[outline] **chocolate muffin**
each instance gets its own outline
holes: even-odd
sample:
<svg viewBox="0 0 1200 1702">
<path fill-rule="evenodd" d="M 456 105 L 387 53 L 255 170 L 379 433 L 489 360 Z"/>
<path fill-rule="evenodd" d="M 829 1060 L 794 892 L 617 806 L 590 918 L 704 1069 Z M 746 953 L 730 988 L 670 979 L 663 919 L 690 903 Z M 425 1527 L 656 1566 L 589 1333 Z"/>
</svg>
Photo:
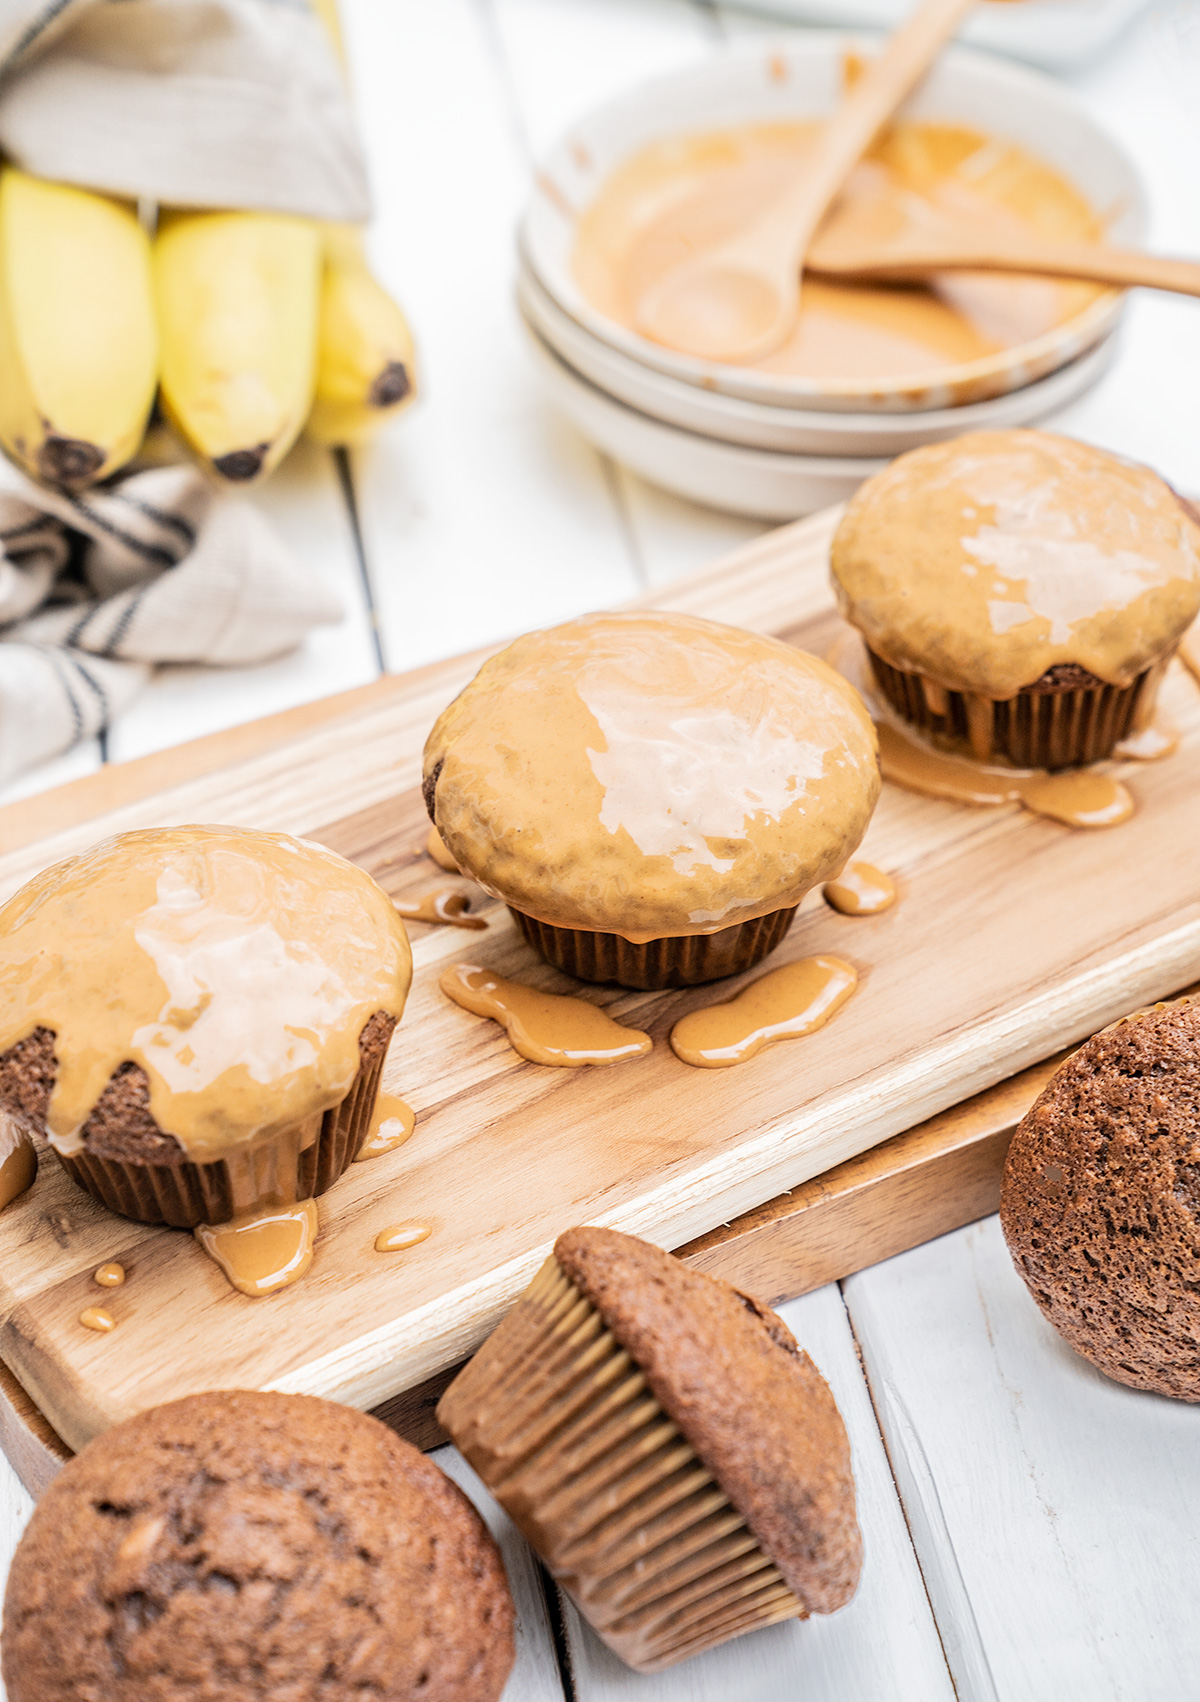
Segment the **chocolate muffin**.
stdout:
<svg viewBox="0 0 1200 1702">
<path fill-rule="evenodd" d="M 1094 1036 L 1060 1067 L 1017 1129 L 1005 1165 L 1000 1219 L 1013 1260 L 1044 1315 L 1074 1348 L 1116 1381 L 1183 1400 L 1200 1401 L 1200 1004 L 1188 997 L 1136 1013 Z"/>
<path fill-rule="evenodd" d="M 14 1556 L 4 1604 L 2 1666 L 9 1702 L 280 1702 L 342 1702 L 351 1695 L 400 1702 L 497 1702 L 514 1660 L 514 1612 L 498 1548 L 466 1496 L 430 1461 L 367 1414 L 304 1396 L 228 1391 L 197 1395 L 145 1412 L 93 1441 L 65 1467 L 39 1502 Z"/>
<path fill-rule="evenodd" d="M 406 932 L 390 900 L 364 872 L 322 848 L 287 836 L 211 827 L 182 827 L 125 834 L 59 864 L 30 882 L 0 910 L 0 1108 L 29 1132 L 44 1132 L 68 1173 L 107 1207 L 142 1221 L 191 1227 L 320 1194 L 345 1170 L 366 1138 L 389 1040 L 403 1009 L 412 974 Z"/>
<path fill-rule="evenodd" d="M 874 728 L 854 690 L 822 662 L 784 643 L 699 618 L 660 612 L 593 615 L 526 636 L 490 660 L 438 720 L 425 746 L 425 796 L 432 820 L 460 868 L 508 905 L 527 939 L 546 959 L 579 978 L 649 988 L 699 983 L 747 969 L 780 943 L 804 894 L 842 868 L 860 842 L 879 792 Z"/>
<path fill-rule="evenodd" d="M 599 1227 L 566 1232 L 528 1291 L 441 1398 L 438 1419 L 603 1639 L 637 1671 L 656 1671 L 765 1624 L 840 1609 L 856 1591 L 862 1555 L 848 1440 L 833 1395 L 779 1318 L 760 1303 L 642 1241 Z"/>
<path fill-rule="evenodd" d="M 983 761 L 999 759 L 1024 768 L 1058 768 L 1107 758 L 1120 741 L 1150 723 L 1163 674 L 1183 634 L 1200 609 L 1200 527 L 1187 507 L 1154 472 L 1088 445 L 1032 429 L 972 433 L 902 455 L 861 487 L 846 511 L 832 545 L 832 581 L 842 612 L 863 636 L 878 691 L 897 715 L 934 741 Z"/>
</svg>

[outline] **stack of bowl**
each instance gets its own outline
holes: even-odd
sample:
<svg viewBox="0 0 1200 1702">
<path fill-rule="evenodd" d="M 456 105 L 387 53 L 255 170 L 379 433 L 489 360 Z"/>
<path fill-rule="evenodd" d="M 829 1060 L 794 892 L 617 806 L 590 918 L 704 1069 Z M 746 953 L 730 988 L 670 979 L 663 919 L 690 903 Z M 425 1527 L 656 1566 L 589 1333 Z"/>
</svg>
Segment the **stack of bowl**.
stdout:
<svg viewBox="0 0 1200 1702">
<path fill-rule="evenodd" d="M 642 87 L 578 120 L 539 169 L 520 233 L 518 299 L 537 364 L 555 403 L 592 442 L 656 484 L 710 505 L 762 518 L 788 519 L 844 498 L 888 459 L 908 449 L 973 430 L 1043 422 L 1095 384 L 1111 358 L 1123 297 L 1105 291 L 1056 328 L 1000 354 L 899 379 L 817 379 L 691 359 L 641 337 L 597 310 L 580 291 L 572 266 L 579 219 L 618 164 L 659 139 L 753 123 L 814 119 L 832 111 L 843 85 L 845 57 L 865 44 L 817 33 L 749 45 Z M 1147 201 L 1136 170 L 1120 148 L 1059 85 L 1037 73 L 968 49 L 949 50 L 904 112 L 913 119 L 962 126 L 1013 142 L 1052 167 L 1082 193 L 1116 243 L 1136 244 L 1144 237 Z"/>
</svg>

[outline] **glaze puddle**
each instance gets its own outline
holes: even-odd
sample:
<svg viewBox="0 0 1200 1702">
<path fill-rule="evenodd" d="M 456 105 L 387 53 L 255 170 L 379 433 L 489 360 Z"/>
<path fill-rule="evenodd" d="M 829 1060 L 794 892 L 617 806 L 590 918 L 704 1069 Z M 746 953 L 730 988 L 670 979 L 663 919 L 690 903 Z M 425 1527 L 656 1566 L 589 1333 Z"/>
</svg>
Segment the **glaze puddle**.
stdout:
<svg viewBox="0 0 1200 1702">
<path fill-rule="evenodd" d="M 439 867 L 448 872 L 457 873 L 461 872 L 457 863 L 449 851 L 436 827 L 431 827 L 426 843 L 426 852 Z"/>
<path fill-rule="evenodd" d="M 649 1035 L 616 1022 L 598 1007 L 581 998 L 550 994 L 499 977 L 477 965 L 456 962 L 441 973 L 440 988 L 452 1001 L 477 1015 L 491 1018 L 505 1029 L 512 1047 L 522 1056 L 537 1064 L 571 1067 L 612 1064 L 647 1054 L 653 1048 Z"/>
<path fill-rule="evenodd" d="M 270 1207 L 220 1225 L 198 1225 L 193 1232 L 202 1249 L 216 1262 L 235 1289 L 251 1298 L 265 1297 L 298 1280 L 310 1268 L 318 1225 L 317 1201 L 310 1199 L 287 1206 Z"/>
<path fill-rule="evenodd" d="M 1178 730 L 1160 719 L 1133 733 L 1118 743 L 1114 751 L 1114 760 L 1158 761 L 1173 754 L 1178 747 L 1180 736 Z"/>
<path fill-rule="evenodd" d="M 93 1281 L 100 1286 L 111 1288 L 123 1285 L 126 1280 L 126 1273 L 124 1268 L 120 1263 L 110 1262 L 102 1265 L 93 1272 Z"/>
<path fill-rule="evenodd" d="M 839 913 L 849 916 L 866 916 L 878 914 L 890 908 L 897 899 L 897 888 L 891 877 L 871 864 L 864 862 L 853 862 L 846 867 L 836 879 L 825 884 L 822 893 L 826 903 Z"/>
<path fill-rule="evenodd" d="M 727 1067 L 747 1062 L 767 1046 L 811 1033 L 824 1025 L 856 990 L 858 976 L 852 965 L 835 956 L 818 956 L 798 961 L 770 972 L 747 986 L 734 999 L 692 1011 L 675 1025 L 669 1038 L 673 1050 L 684 1063 L 705 1068 Z"/>
<path fill-rule="evenodd" d="M 86 1328 L 95 1332 L 105 1334 L 111 1332 L 116 1326 L 116 1321 L 106 1309 L 99 1307 L 87 1307 L 79 1314 L 79 1322 Z"/>
<path fill-rule="evenodd" d="M 414 901 L 394 900 L 396 911 L 406 921 L 412 920 L 432 925 L 443 924 L 474 930 L 485 930 L 488 926 L 487 919 L 470 913 L 470 900 L 468 895 L 453 889 L 441 889 Z"/>
<path fill-rule="evenodd" d="M 15 1135 L 15 1143 L 0 1165 L 0 1212 L 32 1187 L 37 1171 L 37 1157 L 32 1143 L 24 1133 Z"/>
<path fill-rule="evenodd" d="M 370 1131 L 355 1159 L 358 1162 L 382 1156 L 404 1144 L 412 1135 L 415 1125 L 415 1114 L 410 1106 L 397 1096 L 381 1093 L 377 1101 Z"/>
<path fill-rule="evenodd" d="M 414 1224 L 394 1225 L 380 1232 L 375 1239 L 374 1250 L 381 1253 L 404 1251 L 428 1239 L 432 1232 L 429 1226 Z"/>
</svg>

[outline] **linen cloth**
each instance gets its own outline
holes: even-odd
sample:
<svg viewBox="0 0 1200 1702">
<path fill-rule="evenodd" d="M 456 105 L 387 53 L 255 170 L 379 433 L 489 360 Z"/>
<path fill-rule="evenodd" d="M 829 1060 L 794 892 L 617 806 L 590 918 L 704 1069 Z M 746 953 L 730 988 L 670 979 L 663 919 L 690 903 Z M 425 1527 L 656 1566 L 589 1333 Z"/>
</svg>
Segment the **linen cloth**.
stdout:
<svg viewBox="0 0 1200 1702">
<path fill-rule="evenodd" d="M 323 22 L 305 0 L 0 0 L 0 151 L 34 175 L 170 205 L 284 211 L 324 219 L 363 222 L 371 213 L 365 166 L 336 57 Z"/>
<path fill-rule="evenodd" d="M 141 688 L 156 663 L 252 664 L 292 650 L 314 626 L 338 622 L 342 611 L 337 597 L 297 563 L 261 513 L 248 502 L 221 496 L 198 469 L 188 466 L 152 467 L 76 498 L 44 489 L 0 459 L 0 783 L 105 728 Z"/>
</svg>

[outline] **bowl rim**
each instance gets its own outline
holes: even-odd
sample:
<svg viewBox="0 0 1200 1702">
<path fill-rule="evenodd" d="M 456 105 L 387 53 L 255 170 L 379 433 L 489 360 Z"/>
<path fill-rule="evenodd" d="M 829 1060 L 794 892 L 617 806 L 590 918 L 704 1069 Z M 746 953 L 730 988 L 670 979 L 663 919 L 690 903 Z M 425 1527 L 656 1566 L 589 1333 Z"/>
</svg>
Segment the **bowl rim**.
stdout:
<svg viewBox="0 0 1200 1702">
<path fill-rule="evenodd" d="M 517 234 L 518 256 L 560 308 L 598 340 L 660 375 L 729 397 L 779 406 L 798 405 L 821 411 L 922 412 L 984 400 L 1038 380 L 1078 357 L 1115 327 L 1125 292 L 1109 289 L 1066 322 L 1017 347 L 971 361 L 881 383 L 878 379 L 824 381 L 703 361 L 671 351 L 610 320 L 585 300 L 566 267 L 554 265 L 543 238 L 546 220 L 555 217 L 570 229 L 583 211 L 557 181 L 592 150 L 582 132 L 621 130 L 667 95 L 691 88 L 699 95 L 726 74 L 756 66 L 836 60 L 849 49 L 879 44 L 878 31 L 810 31 L 773 34 L 732 44 L 714 56 L 639 83 L 577 116 L 539 161 Z M 1024 92 L 1055 108 L 1106 153 L 1127 180 L 1127 193 L 1116 218 L 1124 241 L 1141 241 L 1148 221 L 1148 199 L 1142 175 L 1121 144 L 1054 78 L 991 54 L 955 45 L 946 51 L 934 75 L 983 78 L 1018 101 Z M 680 126 L 664 124 L 660 134 L 680 133 Z M 1021 145 L 1037 150 L 1028 138 Z"/>
</svg>

